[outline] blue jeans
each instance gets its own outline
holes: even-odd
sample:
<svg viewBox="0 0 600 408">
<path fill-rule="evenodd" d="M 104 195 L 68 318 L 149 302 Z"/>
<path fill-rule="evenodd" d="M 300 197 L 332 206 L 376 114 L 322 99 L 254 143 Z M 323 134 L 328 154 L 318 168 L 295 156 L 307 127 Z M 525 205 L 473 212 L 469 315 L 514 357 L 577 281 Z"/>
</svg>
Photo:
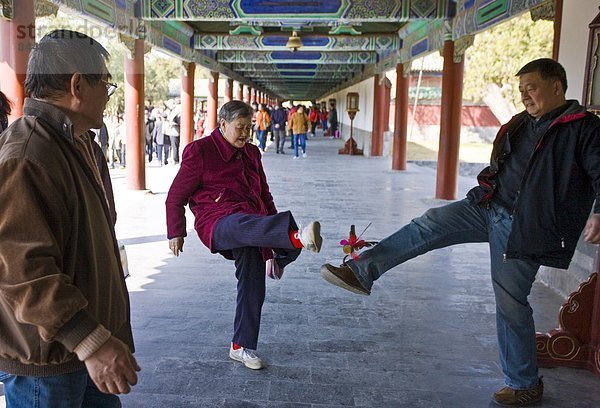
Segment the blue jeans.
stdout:
<svg viewBox="0 0 600 408">
<path fill-rule="evenodd" d="M 266 135 L 266 130 L 258 130 L 257 135 L 259 143 L 259 146 L 260 150 L 264 151 L 266 146 L 266 140 L 265 133 Z"/>
<path fill-rule="evenodd" d="M 86 369 L 62 375 L 45 377 L 38 377 L 16 376 L 0 371 L 0 382 L 3 382 L 7 408 L 121 408 L 120 399 L 115 395 L 102 393 L 97 388 L 89 376 Z"/>
<path fill-rule="evenodd" d="M 294 156 L 298 157 L 299 154 L 298 149 L 299 142 L 303 152 L 304 154 L 306 151 L 306 133 L 303 134 L 294 134 L 293 136 Z"/>
<path fill-rule="evenodd" d="M 502 259 L 512 226 L 512 220 L 507 210 L 497 204 L 491 204 L 489 208 L 479 205 L 473 206 L 465 199 L 440 207 L 430 209 L 423 215 L 384 239 L 371 249 L 361 253 L 358 260 L 347 262 L 348 266 L 354 271 L 360 281 L 369 290 L 375 281 L 388 270 L 415 257 L 431 250 L 461 243 L 476 242 L 489 242 L 492 280 L 496 303 L 496 321 L 500 360 L 505 378 L 506 385 L 514 389 L 528 389 L 537 385 L 539 380 L 536 353 L 535 328 L 531 308 L 527 299 L 540 264 L 522 259 Z"/>
</svg>

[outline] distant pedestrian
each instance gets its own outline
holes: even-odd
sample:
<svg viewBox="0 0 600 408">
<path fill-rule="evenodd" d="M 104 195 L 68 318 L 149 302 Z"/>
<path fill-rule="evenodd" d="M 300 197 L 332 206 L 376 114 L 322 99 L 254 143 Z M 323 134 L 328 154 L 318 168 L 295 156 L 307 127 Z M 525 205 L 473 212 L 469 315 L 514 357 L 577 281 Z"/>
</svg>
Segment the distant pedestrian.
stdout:
<svg viewBox="0 0 600 408">
<path fill-rule="evenodd" d="M 219 111 L 219 125 L 210 136 L 192 142 L 184 149 L 182 164 L 169 190 L 166 202 L 167 227 L 170 249 L 176 257 L 183 251 L 184 238 L 187 234 L 184 206 L 188 204 L 195 217 L 195 228 L 202 242 L 213 252 L 235 261 L 237 283 L 237 303 L 233 337 L 228 356 L 252 369 L 264 368 L 264 362 L 252 351 L 257 348 L 262 308 L 265 297 L 265 275 L 280 278 L 284 268 L 298 257 L 302 248 L 318 253 L 321 247 L 320 224 L 314 221 L 301 231 L 290 211 L 278 213 L 268 186 L 261 160 L 261 153 L 255 145 L 248 143 L 252 130 L 252 108 L 244 102 L 235 100 L 224 104 Z"/>
<path fill-rule="evenodd" d="M 306 157 L 306 138 L 310 123 L 308 115 L 306 115 L 304 105 L 298 105 L 296 112 L 292 117 L 290 126 L 293 131 L 294 160 L 299 158 L 299 149 L 298 151 L 299 144 L 302 149 L 302 154 L 305 159 Z"/>
<path fill-rule="evenodd" d="M 287 115 L 286 111 L 282 107 L 280 103 L 274 106 L 271 117 L 272 121 L 272 125 L 273 133 L 275 139 L 276 151 L 277 155 L 278 153 L 284 154 L 284 148 L 286 133 L 286 125 Z"/>
<path fill-rule="evenodd" d="M 328 118 L 329 125 L 331 129 L 331 134 L 334 138 L 338 138 L 340 137 L 338 129 L 338 119 L 336 107 L 334 103 L 330 104 L 330 109 L 329 113 Z"/>
<path fill-rule="evenodd" d="M 311 129 L 311 137 L 315 137 L 316 128 L 318 124 L 320 121 L 320 114 L 316 106 L 313 106 L 310 110 L 309 117 Z"/>
<path fill-rule="evenodd" d="M 271 124 L 271 119 L 269 114 L 264 104 L 260 104 L 258 112 L 256 116 L 256 125 L 258 129 L 258 136 L 259 148 L 263 153 L 266 147 L 266 143 L 267 131 Z"/>
</svg>

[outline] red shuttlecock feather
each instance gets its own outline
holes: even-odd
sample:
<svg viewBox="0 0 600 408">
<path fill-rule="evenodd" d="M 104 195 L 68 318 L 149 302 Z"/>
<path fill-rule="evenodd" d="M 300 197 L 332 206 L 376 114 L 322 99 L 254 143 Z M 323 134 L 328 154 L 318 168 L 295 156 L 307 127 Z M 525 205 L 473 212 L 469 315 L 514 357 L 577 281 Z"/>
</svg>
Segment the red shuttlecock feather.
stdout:
<svg viewBox="0 0 600 408">
<path fill-rule="evenodd" d="M 360 238 L 371 224 L 369 223 L 362 233 L 357 237 L 355 231 L 355 226 L 351 225 L 350 231 L 348 239 L 344 239 L 339 242 L 343 247 L 343 251 L 347 256 L 349 255 L 355 260 L 358 258 L 359 250 L 365 247 L 371 246 L 375 243 L 366 241 Z"/>
</svg>

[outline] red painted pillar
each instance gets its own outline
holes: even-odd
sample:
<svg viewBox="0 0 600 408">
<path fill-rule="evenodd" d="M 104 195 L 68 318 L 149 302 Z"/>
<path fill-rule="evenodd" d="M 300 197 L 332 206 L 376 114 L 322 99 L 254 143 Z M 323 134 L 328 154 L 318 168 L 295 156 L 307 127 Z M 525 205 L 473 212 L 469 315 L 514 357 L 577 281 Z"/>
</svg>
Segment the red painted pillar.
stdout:
<svg viewBox="0 0 600 408">
<path fill-rule="evenodd" d="M 218 94 L 218 85 L 219 73 L 211 71 L 209 77 L 208 90 L 207 107 L 206 124 L 205 126 L 208 131 L 211 132 L 217 127 L 217 116 Z"/>
<path fill-rule="evenodd" d="M 180 117 L 180 147 L 181 151 L 193 140 L 194 128 L 193 112 L 194 100 L 194 92 L 195 63 L 184 64 L 184 72 L 181 76 L 181 109 L 182 109 Z"/>
<path fill-rule="evenodd" d="M 236 99 L 240 101 L 243 101 L 243 84 L 239 82 L 236 82 L 237 87 L 236 90 Z"/>
<path fill-rule="evenodd" d="M 404 75 L 403 64 L 397 64 L 396 71 L 397 76 L 396 93 L 394 132 L 393 148 L 392 167 L 393 170 L 406 170 L 406 157 L 408 121 L 409 87 L 409 77 Z"/>
<path fill-rule="evenodd" d="M 7 97 L 11 103 L 11 114 L 9 118 L 9 123 L 23 115 L 23 105 L 25 96 L 24 83 L 29 55 L 35 41 L 35 25 L 34 0 L 20 0 L 14 3 L 13 14 L 13 19 L 9 21 L 0 20 L 0 89 Z"/>
<path fill-rule="evenodd" d="M 454 42 L 449 40 L 444 42 L 443 55 L 444 59 L 442 83 L 441 110 L 440 136 L 437 168 L 436 191 L 436 198 L 450 200 L 456 199 L 457 193 L 457 186 L 461 121 L 462 97 L 462 88 L 464 65 L 463 58 L 459 63 L 454 62 Z"/>
<path fill-rule="evenodd" d="M 381 75 L 376 75 L 374 78 L 374 97 L 373 120 L 373 128 L 371 144 L 371 156 L 382 156 L 383 150 L 383 132 L 384 126 L 383 122 L 385 105 L 384 101 L 385 97 L 385 78 L 381 79 Z M 389 104 L 387 108 L 389 111 Z"/>
<path fill-rule="evenodd" d="M 257 98 L 256 100 L 257 93 L 256 89 L 250 88 L 250 103 L 252 104 L 257 103 Z"/>
<path fill-rule="evenodd" d="M 140 39 L 135 39 L 134 48 L 129 57 L 126 52 L 125 59 L 125 117 L 126 139 L 126 175 L 127 187 L 132 190 L 141 190 L 145 189 L 145 160 L 144 149 L 145 145 L 144 122 L 144 41 Z"/>
<path fill-rule="evenodd" d="M 252 90 L 249 86 L 245 86 L 245 91 L 246 91 L 244 95 L 244 101 L 248 104 L 252 103 L 251 102 L 251 94 Z"/>
<path fill-rule="evenodd" d="M 226 103 L 232 100 L 233 100 L 233 79 L 228 79 L 225 81 L 225 85 L 224 102 Z"/>
</svg>

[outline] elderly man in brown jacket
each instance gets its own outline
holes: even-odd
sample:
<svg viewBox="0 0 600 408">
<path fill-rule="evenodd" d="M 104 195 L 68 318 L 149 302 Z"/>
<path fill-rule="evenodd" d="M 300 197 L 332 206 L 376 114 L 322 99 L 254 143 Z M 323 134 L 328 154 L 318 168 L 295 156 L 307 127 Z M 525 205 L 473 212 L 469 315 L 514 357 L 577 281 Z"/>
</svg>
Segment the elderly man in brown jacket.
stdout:
<svg viewBox="0 0 600 408">
<path fill-rule="evenodd" d="M 128 295 L 123 276 L 113 224 L 101 178 L 96 166 L 88 130 L 102 126 L 104 108 L 116 85 L 110 83 L 106 63 L 108 52 L 94 40 L 82 34 L 65 30 L 57 30 L 46 35 L 31 52 L 25 86 L 29 98 L 25 100 L 23 117 L 14 122 L 0 138 L 0 307 L 0 376 L 8 406 L 29 407 L 79 406 L 120 407 L 119 397 L 112 394 L 127 393 L 137 381 L 138 366 L 134 358 Z"/>
</svg>

